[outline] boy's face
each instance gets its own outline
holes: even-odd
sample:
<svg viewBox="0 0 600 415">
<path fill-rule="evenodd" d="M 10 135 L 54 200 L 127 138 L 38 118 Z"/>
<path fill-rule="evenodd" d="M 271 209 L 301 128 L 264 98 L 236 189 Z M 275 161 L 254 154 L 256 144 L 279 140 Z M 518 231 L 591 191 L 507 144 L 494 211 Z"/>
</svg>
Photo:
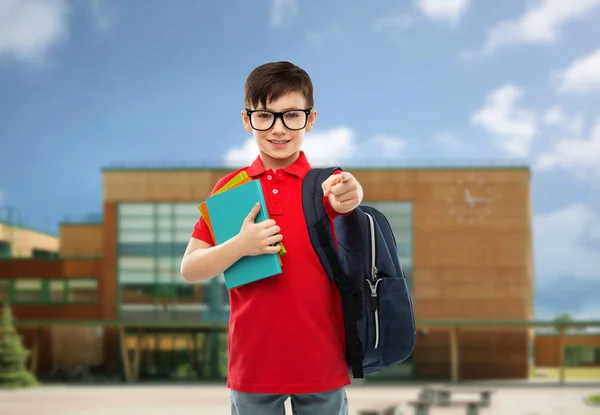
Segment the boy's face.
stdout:
<svg viewBox="0 0 600 415">
<path fill-rule="evenodd" d="M 253 133 L 264 165 L 266 169 L 286 167 L 295 161 L 302 145 L 305 131 L 310 131 L 316 119 L 316 113 L 315 109 L 309 115 L 303 114 L 306 109 L 306 100 L 300 92 L 292 92 L 267 104 L 267 107 L 249 108 L 253 110 L 264 110 L 276 112 L 281 112 L 291 110 L 301 110 L 289 113 L 283 117 L 275 117 L 275 122 L 272 127 L 264 131 L 258 131 L 268 127 L 270 114 L 262 113 L 253 113 L 252 123 L 246 111 L 242 111 L 242 119 L 246 131 Z M 303 124 L 306 116 L 306 126 L 300 130 L 288 129 L 281 119 L 285 117 L 285 123 L 292 128 L 300 128 Z"/>
</svg>

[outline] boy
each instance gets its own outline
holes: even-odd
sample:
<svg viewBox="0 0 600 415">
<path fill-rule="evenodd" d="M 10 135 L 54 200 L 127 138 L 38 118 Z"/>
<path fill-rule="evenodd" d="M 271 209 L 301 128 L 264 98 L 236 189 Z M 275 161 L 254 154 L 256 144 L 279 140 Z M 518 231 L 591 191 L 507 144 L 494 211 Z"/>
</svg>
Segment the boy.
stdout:
<svg viewBox="0 0 600 415">
<path fill-rule="evenodd" d="M 227 387 L 231 389 L 231 409 L 233 415 L 279 415 L 284 413 L 284 402 L 289 396 L 296 415 L 347 415 L 348 409 L 344 387 L 350 383 L 345 355 L 345 336 L 339 290 L 329 279 L 311 245 L 303 217 L 302 200 L 302 181 L 310 166 L 301 148 L 305 132 L 312 130 L 316 119 L 311 78 L 304 70 L 288 62 L 274 62 L 259 66 L 250 73 L 245 84 L 245 108 L 242 112 L 242 121 L 246 131 L 253 133 L 260 154 L 251 165 L 233 172 L 220 179 L 213 192 L 240 171 L 245 170 L 252 179 L 260 179 L 270 219 L 259 223 L 253 221 L 260 207 L 256 206 L 250 211 L 237 236 L 216 247 L 202 218 L 196 224 L 182 261 L 181 272 L 184 279 L 191 283 L 206 280 L 221 273 L 243 256 L 278 253 L 278 242 L 285 238 L 286 253 L 281 274 L 230 290 L 229 363 Z M 323 183 L 325 205 L 331 222 L 336 216 L 348 214 L 362 202 L 363 191 L 356 179 L 348 172 L 337 172 Z"/>
</svg>

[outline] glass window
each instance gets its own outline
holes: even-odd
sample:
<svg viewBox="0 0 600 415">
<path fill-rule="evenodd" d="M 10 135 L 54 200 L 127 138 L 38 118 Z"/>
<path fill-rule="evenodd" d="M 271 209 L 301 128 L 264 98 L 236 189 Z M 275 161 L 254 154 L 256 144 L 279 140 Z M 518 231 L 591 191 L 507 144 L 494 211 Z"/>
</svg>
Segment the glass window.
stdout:
<svg viewBox="0 0 600 415">
<path fill-rule="evenodd" d="M 186 242 L 180 241 L 182 242 L 170 243 L 162 243 L 156 244 L 157 256 L 169 256 L 171 257 L 182 256 L 187 248 L 188 240 L 184 241 Z"/>
<path fill-rule="evenodd" d="M 157 320 L 157 315 L 162 306 L 158 304 L 121 304 L 120 309 L 120 319 L 125 321 L 146 322 L 152 322 Z"/>
<path fill-rule="evenodd" d="M 67 298 L 66 291 L 66 280 L 53 280 L 49 282 L 49 298 L 50 302 L 57 302 L 59 303 L 66 302 Z"/>
<path fill-rule="evenodd" d="M 157 203 L 156 206 L 157 215 L 160 217 L 164 217 L 165 216 L 170 217 L 173 213 L 173 204 L 167 203 Z"/>
<path fill-rule="evenodd" d="M 135 256 L 147 256 L 151 257 L 158 256 L 182 256 L 187 248 L 187 241 L 185 242 L 148 244 L 136 243 L 127 243 L 119 244 L 119 251 L 120 255 Z"/>
<path fill-rule="evenodd" d="M 119 204 L 118 209 L 118 216 L 152 216 L 154 213 L 154 205 L 151 203 L 122 203 L 124 204 Z"/>
<path fill-rule="evenodd" d="M 121 256 L 118 260 L 118 265 L 120 269 L 125 270 L 141 270 L 150 271 L 154 269 L 154 258 L 150 257 L 145 257 L 137 256 L 139 257 L 127 256 Z"/>
<path fill-rule="evenodd" d="M 14 281 L 15 299 L 14 297 L 15 302 L 24 303 L 37 303 L 42 301 L 43 285 L 43 281 L 39 279 L 16 279 Z"/>
<path fill-rule="evenodd" d="M 188 235 L 190 234 L 193 229 L 194 225 L 199 221 L 200 214 L 198 210 L 197 213 L 193 215 L 179 216 L 175 217 L 175 221 L 174 226 L 177 230 L 187 231 Z"/>
<path fill-rule="evenodd" d="M 176 280 L 179 276 L 179 272 L 177 269 L 177 271 L 173 269 L 167 268 L 162 268 L 164 269 L 159 269 L 158 272 L 156 281 L 159 283 L 165 283 L 174 284 Z"/>
<path fill-rule="evenodd" d="M 409 243 L 404 243 L 398 242 L 397 245 L 397 250 L 400 257 L 411 256 L 412 254 L 412 245 L 409 241 Z"/>
<path fill-rule="evenodd" d="M 171 320 L 176 321 L 197 322 L 209 320 L 208 310 L 208 306 L 204 304 L 178 304 L 173 305 L 172 309 Z"/>
<path fill-rule="evenodd" d="M 163 229 L 163 230 L 159 229 L 157 233 L 157 241 L 160 243 L 173 243 L 176 241 L 174 233 L 171 227 L 167 229 Z M 188 238 L 190 234 L 188 232 Z"/>
<path fill-rule="evenodd" d="M 157 263 L 159 272 L 171 273 L 172 272 L 179 272 L 181 263 L 181 257 L 169 257 L 161 257 L 157 258 Z"/>
<path fill-rule="evenodd" d="M 121 283 L 154 283 L 156 279 L 154 270 L 147 271 L 141 270 L 118 270 L 118 278 Z"/>
<path fill-rule="evenodd" d="M 165 282 L 160 281 L 155 285 L 154 294 L 155 298 L 160 302 L 164 302 L 169 303 L 173 302 L 176 294 L 176 286 L 169 281 Z"/>
<path fill-rule="evenodd" d="M 0 258 L 5 257 L 10 257 L 11 255 L 11 246 L 10 242 L 6 241 L 0 241 Z"/>
<path fill-rule="evenodd" d="M 153 227 L 148 230 L 129 230 L 123 229 L 119 230 L 119 242 L 124 243 L 145 243 L 154 242 L 156 237 Z"/>
<path fill-rule="evenodd" d="M 32 257 L 35 258 L 41 258 L 45 259 L 58 258 L 60 255 L 56 252 L 51 251 L 42 249 L 34 248 L 32 250 Z"/>
<path fill-rule="evenodd" d="M 118 226 L 120 233 L 125 233 L 132 230 L 153 231 L 155 222 L 152 216 L 148 217 L 144 217 L 120 216 L 118 222 Z"/>
<path fill-rule="evenodd" d="M 200 203 L 177 203 L 173 205 L 174 207 L 174 212 L 177 217 L 182 216 L 198 216 L 199 212 L 198 207 Z"/>
<path fill-rule="evenodd" d="M 186 242 L 186 246 L 189 241 L 192 235 L 193 229 L 195 223 L 192 223 L 188 228 L 184 229 L 177 229 L 174 235 L 175 242 L 176 241 L 180 243 Z M 185 247 L 183 252 L 182 250 L 182 255 L 184 251 L 185 253 Z"/>
<path fill-rule="evenodd" d="M 169 231 L 172 227 L 173 229 L 173 218 L 169 215 L 170 216 L 159 217 L 156 219 L 157 229 L 160 231 Z"/>
<path fill-rule="evenodd" d="M 120 255 L 125 256 L 151 256 L 155 255 L 155 245 L 152 243 L 120 243 L 118 246 L 118 251 Z"/>
<path fill-rule="evenodd" d="M 10 300 L 10 280 L 6 279 L 0 279 L 0 303 L 5 302 L 9 302 Z"/>
<path fill-rule="evenodd" d="M 90 279 L 68 279 L 67 282 L 67 297 L 69 302 L 74 303 L 93 303 L 97 302 L 97 281 Z"/>
<path fill-rule="evenodd" d="M 121 285 L 120 294 L 120 301 L 124 304 L 155 304 L 155 299 L 154 295 L 155 291 L 155 287 L 154 280 L 150 282 L 126 283 Z"/>
<path fill-rule="evenodd" d="M 412 245 L 412 231 L 406 230 L 399 230 L 392 228 L 392 231 L 396 240 L 397 245 L 404 244 L 408 245 Z"/>
</svg>

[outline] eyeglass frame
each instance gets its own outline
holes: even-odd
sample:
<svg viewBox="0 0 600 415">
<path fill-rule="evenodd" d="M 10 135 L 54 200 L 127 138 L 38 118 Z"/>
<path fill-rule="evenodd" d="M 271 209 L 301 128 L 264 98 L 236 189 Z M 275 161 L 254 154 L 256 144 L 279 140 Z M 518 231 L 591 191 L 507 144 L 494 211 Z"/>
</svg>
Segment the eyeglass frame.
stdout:
<svg viewBox="0 0 600 415">
<path fill-rule="evenodd" d="M 280 112 L 276 112 L 264 109 L 250 110 L 252 109 L 245 108 L 246 114 L 248 117 L 252 128 L 258 131 L 267 131 L 271 129 L 275 125 L 277 118 L 281 118 L 283 125 L 288 129 L 294 131 L 298 131 L 307 127 L 308 119 L 314 108 L 304 109 L 292 109 Z M 305 124 L 300 128 L 294 129 L 288 127 L 284 120 L 283 115 L 290 112 L 296 112 L 298 111 L 306 113 Z M 253 126 L 252 119 L 251 115 L 256 112 L 266 112 L 271 114 L 274 116 L 272 124 L 269 128 L 263 129 L 258 129 Z"/>
</svg>

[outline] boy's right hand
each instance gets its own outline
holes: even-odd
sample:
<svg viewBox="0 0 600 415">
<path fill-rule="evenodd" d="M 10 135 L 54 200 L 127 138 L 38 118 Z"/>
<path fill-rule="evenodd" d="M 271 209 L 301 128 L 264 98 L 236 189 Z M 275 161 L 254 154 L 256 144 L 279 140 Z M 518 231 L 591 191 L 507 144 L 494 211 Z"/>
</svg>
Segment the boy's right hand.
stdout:
<svg viewBox="0 0 600 415">
<path fill-rule="evenodd" d="M 271 218 L 258 223 L 253 222 L 260 210 L 260 205 L 258 202 L 248 214 L 243 223 L 237 238 L 241 248 L 245 256 L 254 256 L 264 254 L 275 254 L 281 250 L 279 243 L 284 237 L 280 234 L 280 228 Z"/>
</svg>

